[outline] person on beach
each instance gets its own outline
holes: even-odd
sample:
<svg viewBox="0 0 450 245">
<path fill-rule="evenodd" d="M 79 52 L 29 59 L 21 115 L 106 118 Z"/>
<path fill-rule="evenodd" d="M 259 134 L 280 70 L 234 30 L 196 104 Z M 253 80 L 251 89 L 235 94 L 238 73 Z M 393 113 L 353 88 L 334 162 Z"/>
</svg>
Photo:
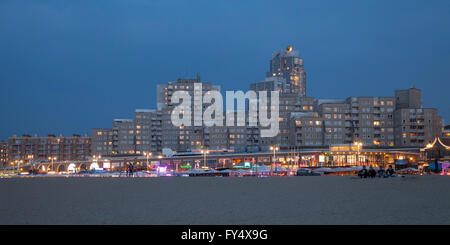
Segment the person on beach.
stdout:
<svg viewBox="0 0 450 245">
<path fill-rule="evenodd" d="M 132 178 L 133 175 L 133 167 L 134 167 L 132 163 L 130 163 L 129 168 L 129 173 Z"/>
<path fill-rule="evenodd" d="M 376 176 L 376 172 L 373 167 L 370 167 L 368 172 L 368 176 L 371 178 L 375 178 Z"/>
<path fill-rule="evenodd" d="M 361 178 L 367 178 L 368 173 L 366 167 L 364 166 L 363 165 L 363 169 L 358 172 L 358 176 Z"/>
<path fill-rule="evenodd" d="M 386 171 L 386 176 L 388 177 L 392 177 L 394 175 L 394 171 L 391 164 L 390 166 L 389 164 L 389 167 Z"/>
</svg>

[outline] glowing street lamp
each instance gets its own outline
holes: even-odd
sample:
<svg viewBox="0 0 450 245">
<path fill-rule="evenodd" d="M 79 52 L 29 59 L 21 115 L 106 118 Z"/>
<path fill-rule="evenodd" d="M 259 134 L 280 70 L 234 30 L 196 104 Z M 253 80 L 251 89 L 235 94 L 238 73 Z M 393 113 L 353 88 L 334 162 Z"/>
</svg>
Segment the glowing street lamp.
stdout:
<svg viewBox="0 0 450 245">
<path fill-rule="evenodd" d="M 93 155 L 93 158 L 98 160 L 99 159 L 103 156 L 99 155 Z"/>
<path fill-rule="evenodd" d="M 147 169 L 149 165 L 149 157 L 153 155 L 152 154 L 151 152 L 144 152 L 143 155 L 146 156 L 147 165 Z"/>
<path fill-rule="evenodd" d="M 16 169 L 19 175 L 20 175 L 20 164 L 23 163 L 23 160 L 15 160 L 14 162 L 14 166 Z M 17 163 L 17 169 L 15 166 Z"/>
<path fill-rule="evenodd" d="M 359 141 L 355 141 L 354 144 L 357 148 L 357 157 L 356 162 L 357 166 L 359 162 L 360 164 L 360 149 L 362 148 L 363 144 L 363 143 Z"/>
<path fill-rule="evenodd" d="M 51 162 L 51 167 L 52 171 L 56 171 L 54 169 L 54 161 L 57 160 L 57 157 L 48 157 L 48 160 L 52 161 Z"/>
<path fill-rule="evenodd" d="M 202 150 L 201 152 L 204 156 L 204 167 L 206 167 L 206 154 L 209 154 L 209 151 L 207 150 Z"/>
<path fill-rule="evenodd" d="M 277 146 L 272 146 L 271 145 L 270 150 L 273 150 L 273 156 L 275 168 L 275 173 L 277 172 L 276 157 L 276 151 L 279 151 L 279 147 Z M 273 175 L 272 169 L 272 167 L 271 165 L 271 171 Z"/>
</svg>

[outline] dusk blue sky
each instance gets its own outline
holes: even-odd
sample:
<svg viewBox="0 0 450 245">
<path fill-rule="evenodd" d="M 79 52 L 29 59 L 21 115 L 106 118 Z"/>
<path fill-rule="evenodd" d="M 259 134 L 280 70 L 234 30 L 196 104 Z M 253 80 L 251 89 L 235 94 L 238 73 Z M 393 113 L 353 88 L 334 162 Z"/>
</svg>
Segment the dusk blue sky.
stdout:
<svg viewBox="0 0 450 245">
<path fill-rule="evenodd" d="M 111 127 L 113 118 L 131 118 L 135 109 L 155 107 L 156 85 L 199 73 L 202 80 L 222 85 L 224 90 L 248 90 L 250 83 L 263 80 L 273 51 L 292 45 L 304 57 L 307 76 L 307 95 L 319 98 L 345 98 L 351 96 L 393 96 L 395 89 L 405 89 L 413 86 L 422 89 L 424 107 L 436 107 L 446 123 L 450 123 L 450 1 L 396 1 L 366 0 L 344 1 L 210 1 L 131 0 L 115 1 L 17 1 L 1 0 L 0 5 L 0 88 L 1 124 L 0 139 L 4 140 L 13 134 L 90 134 L 92 128 Z"/>
</svg>

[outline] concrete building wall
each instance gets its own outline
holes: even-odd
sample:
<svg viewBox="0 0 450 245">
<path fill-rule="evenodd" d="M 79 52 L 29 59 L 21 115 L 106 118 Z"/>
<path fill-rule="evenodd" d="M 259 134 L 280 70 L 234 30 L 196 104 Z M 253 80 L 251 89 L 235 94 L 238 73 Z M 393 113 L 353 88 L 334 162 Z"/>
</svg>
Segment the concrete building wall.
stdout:
<svg viewBox="0 0 450 245">
<path fill-rule="evenodd" d="M 0 142 L 0 168 L 3 168 L 8 166 L 9 162 L 8 145 L 8 143 L 6 142 Z"/>
<path fill-rule="evenodd" d="M 433 141 L 435 137 L 441 136 L 442 132 L 441 119 L 437 114 L 437 110 L 433 108 L 404 108 L 395 110 L 395 145 L 402 147 L 421 147 Z"/>
<path fill-rule="evenodd" d="M 158 99 L 157 104 L 159 105 L 162 112 L 161 117 L 162 131 L 164 132 L 162 135 L 162 148 L 169 148 L 175 151 L 190 151 L 196 149 L 201 149 L 205 147 L 205 128 L 202 121 L 197 122 L 203 126 L 197 126 L 194 120 L 194 110 L 201 111 L 203 116 L 203 113 L 209 105 L 202 103 L 202 97 L 209 91 L 220 91 L 220 85 L 214 85 L 208 82 L 201 82 L 200 77 L 198 77 L 191 79 L 179 79 L 175 82 L 169 82 L 166 84 L 158 85 Z M 171 111 L 178 105 L 171 102 L 172 95 L 177 91 L 186 91 L 191 97 L 191 108 L 186 108 L 186 112 L 191 111 L 191 126 L 174 127 L 171 121 Z"/>
<path fill-rule="evenodd" d="M 366 146 L 376 147 L 377 146 L 394 146 L 393 117 L 393 113 L 395 105 L 393 97 L 350 97 L 345 100 L 319 100 L 316 102 L 318 111 L 324 121 L 324 142 L 325 146 L 341 144 L 350 144 L 357 141 L 362 143 Z"/>
<path fill-rule="evenodd" d="M 290 142 L 289 147 L 300 147 L 304 146 L 313 147 L 320 147 L 324 145 L 324 122 L 323 118 L 319 117 L 319 113 L 312 112 L 306 113 L 299 112 L 291 114 L 291 119 L 289 122 L 290 129 L 289 140 Z"/>
<path fill-rule="evenodd" d="M 395 92 L 396 106 L 398 109 L 409 108 L 422 108 L 421 94 L 421 90 L 420 89 L 412 88 L 408 88 L 410 89 L 402 90 L 396 90 Z"/>
<path fill-rule="evenodd" d="M 42 137 L 25 135 L 21 137 L 15 136 L 8 138 L 9 155 L 10 161 L 16 160 L 31 159 L 35 161 L 48 161 L 48 157 L 56 157 L 57 161 L 74 160 L 85 160 L 91 156 L 91 137 L 75 135 L 71 137 L 65 137 L 61 135 L 58 137 L 51 135 L 47 137 Z"/>
<path fill-rule="evenodd" d="M 113 130 L 111 129 L 93 129 L 92 132 L 92 138 L 91 151 L 93 155 L 95 155 L 108 156 L 113 155 Z"/>
<path fill-rule="evenodd" d="M 286 86 L 285 88 L 287 92 L 296 94 L 302 97 L 306 97 L 306 74 L 304 70 L 304 62 L 299 55 L 299 51 L 293 50 L 291 46 L 289 46 L 284 50 L 278 51 L 274 53 L 270 62 L 269 72 L 266 73 L 266 77 L 275 77 L 286 80 Z"/>
<path fill-rule="evenodd" d="M 136 154 L 136 140 L 134 120 L 130 119 L 115 119 L 112 126 L 113 134 L 113 154 Z"/>
</svg>

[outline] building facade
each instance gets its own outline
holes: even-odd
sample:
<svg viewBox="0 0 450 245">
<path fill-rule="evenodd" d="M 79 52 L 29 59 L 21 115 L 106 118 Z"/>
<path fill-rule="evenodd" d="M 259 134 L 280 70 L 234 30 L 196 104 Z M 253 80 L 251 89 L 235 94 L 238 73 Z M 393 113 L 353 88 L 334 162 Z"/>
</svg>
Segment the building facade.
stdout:
<svg viewBox="0 0 450 245">
<path fill-rule="evenodd" d="M 350 97 L 345 100 L 316 100 L 317 111 L 323 119 L 324 123 L 324 146 L 328 146 L 344 144 L 349 144 L 360 141 L 363 145 L 371 147 L 385 147 L 394 146 L 393 115 L 395 105 L 393 97 Z"/>
<path fill-rule="evenodd" d="M 289 120 L 290 131 L 289 138 L 289 147 L 320 147 L 324 145 L 324 121 L 317 112 L 295 112 L 291 114 L 291 120 Z"/>
<path fill-rule="evenodd" d="M 202 103 L 202 98 L 210 91 L 221 91 L 221 87 L 207 82 L 202 82 L 198 76 L 194 78 L 183 78 L 157 86 L 156 109 L 136 110 L 133 119 L 115 119 L 111 129 L 93 129 L 92 154 L 111 155 L 141 155 L 146 152 L 161 153 L 165 148 L 177 152 L 186 152 L 205 149 L 218 150 L 229 150 L 237 152 L 249 152 L 268 151 L 271 146 L 278 146 L 283 149 L 294 147 L 329 147 L 337 145 L 348 145 L 357 142 L 369 148 L 386 147 L 422 147 L 441 133 L 442 120 L 437 114 L 437 110 L 432 108 L 422 108 L 421 91 L 418 89 L 396 90 L 393 97 L 349 97 L 345 99 L 316 99 L 306 96 L 306 74 L 298 51 L 289 48 L 275 52 L 270 62 L 270 68 L 264 81 L 250 84 L 250 89 L 256 92 L 263 91 L 279 91 L 279 134 L 274 137 L 260 137 L 262 127 L 258 126 L 250 126 L 248 121 L 249 111 L 245 110 L 246 126 L 225 126 L 226 115 L 223 119 L 223 126 L 205 127 L 202 122 L 194 121 L 194 110 L 204 113 L 209 105 Z M 191 108 L 184 108 L 191 113 L 191 126 L 173 126 L 171 119 L 171 111 L 180 104 L 172 102 L 172 95 L 178 91 L 186 91 L 191 97 Z"/>
<path fill-rule="evenodd" d="M 206 132 L 206 127 L 203 126 L 203 121 L 195 122 L 194 111 L 199 111 L 203 114 L 206 109 L 209 105 L 202 103 L 203 96 L 210 91 L 221 92 L 221 87 L 208 82 L 201 82 L 199 75 L 195 78 L 191 79 L 179 79 L 175 82 L 169 82 L 166 84 L 161 84 L 157 86 L 157 104 L 158 110 L 162 112 L 161 116 L 162 129 L 164 133 L 162 135 L 162 148 L 167 148 L 176 151 L 188 151 L 207 148 L 207 143 L 204 136 L 210 132 Z M 178 105 L 172 102 L 172 95 L 177 91 L 186 91 L 191 98 L 191 108 L 184 108 L 188 111 L 191 111 L 191 126 L 185 126 L 177 127 L 172 124 L 171 117 L 171 111 Z"/>
<path fill-rule="evenodd" d="M 273 77 L 285 81 L 285 85 L 282 92 L 287 93 L 293 93 L 298 95 L 302 97 L 306 96 L 306 74 L 304 70 L 304 60 L 300 58 L 298 50 L 293 50 L 292 46 L 288 46 L 285 50 L 281 50 L 274 53 L 270 62 L 269 72 L 265 73 L 267 78 Z"/>
<path fill-rule="evenodd" d="M 421 147 L 433 141 L 436 137 L 440 137 L 442 133 L 442 119 L 438 115 L 437 109 L 433 108 L 422 108 L 421 90 L 414 88 L 410 88 L 405 90 L 396 90 L 395 95 L 397 106 L 394 115 L 395 127 L 394 125 L 395 141 L 395 145 L 401 147 Z"/>
<path fill-rule="evenodd" d="M 29 135 L 17 136 L 9 137 L 8 142 L 9 160 L 12 161 L 17 160 L 21 160 L 48 161 L 51 159 L 58 161 L 81 160 L 87 160 L 91 155 L 91 137 L 87 136 L 82 136 L 74 134 L 75 135 L 69 137 L 60 135 L 58 138 L 54 135 L 49 135 L 46 137 L 40 137 L 36 135 L 33 137 Z"/>
<path fill-rule="evenodd" d="M 8 144 L 7 142 L 0 142 L 0 168 L 2 168 L 7 167 L 9 163 Z"/>
<path fill-rule="evenodd" d="M 91 151 L 93 155 L 97 155 L 106 156 L 113 155 L 113 137 L 114 133 L 112 129 L 102 129 L 98 128 L 92 130 L 92 140 L 91 147 L 92 147 Z"/>
<path fill-rule="evenodd" d="M 395 110 L 395 145 L 401 147 L 422 147 L 427 144 L 434 141 L 435 138 L 441 136 L 442 132 L 442 125 L 441 120 L 437 113 L 437 109 L 431 108 L 413 108 L 409 109 L 404 108 Z"/>
</svg>

